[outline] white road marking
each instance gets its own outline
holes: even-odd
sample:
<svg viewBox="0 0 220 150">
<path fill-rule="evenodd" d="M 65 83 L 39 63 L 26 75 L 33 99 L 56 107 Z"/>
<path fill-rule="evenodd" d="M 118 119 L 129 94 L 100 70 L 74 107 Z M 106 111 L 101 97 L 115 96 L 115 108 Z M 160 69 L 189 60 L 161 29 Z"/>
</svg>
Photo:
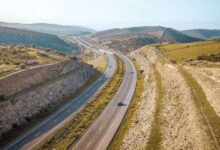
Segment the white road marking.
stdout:
<svg viewBox="0 0 220 150">
<path fill-rule="evenodd" d="M 40 132 L 36 134 L 35 137 L 39 136 L 41 133 L 42 132 Z"/>
<path fill-rule="evenodd" d="M 87 147 L 89 147 L 90 146 L 92 142 L 90 140 L 89 143 L 88 142 Z"/>
<path fill-rule="evenodd" d="M 100 132 L 103 128 L 103 126 L 99 128 L 99 130 Z M 98 132 L 97 131 L 97 133 L 98 133 Z"/>
</svg>

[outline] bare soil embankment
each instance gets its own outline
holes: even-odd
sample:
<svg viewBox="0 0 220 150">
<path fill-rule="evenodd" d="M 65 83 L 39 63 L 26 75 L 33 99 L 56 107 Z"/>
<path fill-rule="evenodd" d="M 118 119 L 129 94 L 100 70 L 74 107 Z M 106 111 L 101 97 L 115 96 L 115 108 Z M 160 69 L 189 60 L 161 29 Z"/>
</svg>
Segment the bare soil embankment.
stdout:
<svg viewBox="0 0 220 150">
<path fill-rule="evenodd" d="M 9 140 L 23 132 L 26 128 L 27 129 L 54 111 L 65 102 L 67 98 L 73 94 L 77 89 L 83 85 L 97 73 L 91 65 L 86 64 L 78 62 L 74 60 L 68 60 L 66 61 L 49 65 L 45 65 L 29 69 L 22 70 L 18 72 L 11 74 L 0 79 L 0 94 L 5 96 L 5 98 L 0 104 L 1 109 L 0 110 L 0 135 L 4 134 L 3 135 L 3 140 L 1 140 L 1 144 L 6 143 L 8 138 Z"/>
<path fill-rule="evenodd" d="M 145 89 L 142 95 L 141 99 L 138 103 L 138 108 L 133 118 L 132 117 L 132 122 L 128 127 L 128 131 L 124 137 L 123 141 L 120 146 L 120 149 L 153 149 L 148 147 L 150 140 L 151 144 L 158 145 L 158 149 L 201 149 L 206 150 L 211 149 L 215 149 L 212 139 L 208 136 L 208 127 L 203 124 L 203 120 L 194 102 L 193 98 L 191 94 L 190 88 L 177 68 L 173 65 L 169 63 L 166 63 L 157 56 L 153 48 L 146 46 L 129 54 L 130 56 L 134 58 L 139 65 L 143 71 L 145 76 Z M 161 83 L 163 91 L 162 97 L 158 105 L 159 107 L 156 106 L 156 98 L 158 93 L 156 83 L 155 72 L 153 72 L 151 65 L 155 63 L 156 71 L 160 74 L 161 79 Z M 155 119 L 157 116 L 158 129 L 157 133 L 153 137 L 151 136 Z M 155 117 L 155 114 L 157 111 L 159 112 Z"/>
<path fill-rule="evenodd" d="M 207 97 L 207 99 L 211 105 L 214 109 L 218 116 L 220 116 L 220 68 L 201 67 L 199 67 L 187 66 L 185 67 L 184 67 L 188 72 L 192 74 L 194 78 L 196 78 L 199 84 L 200 84 L 204 91 Z"/>
</svg>

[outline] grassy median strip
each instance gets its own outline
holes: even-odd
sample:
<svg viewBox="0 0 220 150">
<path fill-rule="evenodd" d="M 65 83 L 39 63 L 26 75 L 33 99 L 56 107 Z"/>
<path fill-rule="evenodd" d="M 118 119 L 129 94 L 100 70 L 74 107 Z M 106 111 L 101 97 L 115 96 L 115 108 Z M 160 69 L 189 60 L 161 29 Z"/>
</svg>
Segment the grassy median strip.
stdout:
<svg viewBox="0 0 220 150">
<path fill-rule="evenodd" d="M 132 120 L 133 117 L 138 107 L 138 100 L 139 102 L 144 88 L 144 76 L 141 72 L 140 74 L 140 69 L 138 65 L 134 62 L 137 72 L 137 82 L 134 96 L 131 102 L 127 112 L 123 120 L 121 125 L 114 138 L 108 149 L 111 150 L 119 149 L 119 148 L 122 143 L 124 137 L 128 131 L 129 129 L 129 125 L 131 124 Z"/>
<path fill-rule="evenodd" d="M 43 149 L 57 149 L 61 150 L 66 149 L 78 139 L 82 134 L 85 130 L 94 120 L 101 112 L 108 103 L 113 97 L 117 91 L 122 81 L 125 72 L 125 68 L 123 62 L 116 56 L 115 56 L 117 63 L 117 67 L 115 72 L 112 78 L 107 81 L 107 82 L 103 88 L 93 99 L 88 102 L 86 106 L 71 118 L 62 128 L 57 130 L 56 132 L 45 139 L 36 149 L 42 150 Z"/>
<path fill-rule="evenodd" d="M 210 104 L 202 88 L 193 76 L 186 71 L 181 65 L 179 68 L 179 70 L 185 79 L 191 90 L 192 96 L 194 100 L 196 106 L 201 115 L 203 120 L 203 124 L 209 128 L 208 134 L 209 134 L 213 141 L 217 149 L 219 149 L 220 141 L 220 118 L 216 113 L 212 106 Z"/>
<path fill-rule="evenodd" d="M 159 127 L 160 121 L 159 117 L 160 109 L 161 109 L 160 104 L 164 94 L 163 88 L 161 80 L 161 78 L 160 74 L 156 68 L 156 67 L 154 64 L 152 67 L 155 75 L 156 83 L 156 95 L 155 106 L 154 119 L 151 126 L 150 135 L 146 146 L 146 150 L 156 150 L 160 148 L 161 136 L 160 130 Z"/>
</svg>

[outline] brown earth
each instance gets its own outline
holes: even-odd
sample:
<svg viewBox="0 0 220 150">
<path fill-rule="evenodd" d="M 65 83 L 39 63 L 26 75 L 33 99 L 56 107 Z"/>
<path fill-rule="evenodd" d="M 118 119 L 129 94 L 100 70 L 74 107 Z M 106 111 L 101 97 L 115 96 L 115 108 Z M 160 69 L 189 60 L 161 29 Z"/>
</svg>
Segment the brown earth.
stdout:
<svg viewBox="0 0 220 150">
<path fill-rule="evenodd" d="M 195 105 L 189 88 L 184 79 L 178 70 L 175 66 L 164 62 L 157 57 L 155 52 L 150 46 L 146 46 L 128 54 L 135 59 L 144 72 L 145 78 L 145 92 L 143 92 L 141 100 L 138 105 L 138 109 L 135 113 L 133 120 L 120 148 L 124 150 L 131 149 L 145 149 L 149 136 L 154 113 L 155 93 L 156 89 L 155 84 L 155 78 L 150 66 L 152 63 L 156 62 L 156 67 L 161 76 L 162 86 L 163 86 L 164 94 L 160 105 L 159 122 L 159 129 L 161 134 L 160 149 L 192 149 L 196 150 L 200 149 L 203 150 L 214 149 L 212 142 L 207 134 L 207 128 L 202 124 L 201 114 L 199 114 Z M 218 78 L 219 71 L 212 71 L 214 78 Z M 217 103 L 217 98 L 213 102 Z M 218 104 L 215 104 L 219 109 Z M 197 73 L 201 71 L 198 70 Z"/>
<path fill-rule="evenodd" d="M 144 70 L 145 80 L 144 78 L 145 83 L 144 84 L 145 88 L 145 92 L 142 93 L 141 99 L 138 104 L 138 109 L 135 113 L 135 117 L 133 119 L 128 132 L 125 136 L 121 146 L 120 149 L 125 150 L 129 150 L 138 149 L 136 148 L 144 149 L 146 142 L 147 139 L 149 135 L 144 133 L 149 133 L 150 127 L 152 120 L 152 115 L 154 110 L 155 90 L 155 79 L 152 71 L 151 64 L 152 63 L 154 63 L 155 59 L 151 57 L 151 62 L 147 61 L 147 59 L 142 55 L 141 54 L 141 49 L 136 51 L 129 54 L 129 56 L 136 59 L 136 61 L 139 65 L 141 70 Z"/>
<path fill-rule="evenodd" d="M 220 116 L 220 68 L 210 67 L 190 67 L 188 66 L 184 68 L 187 69 L 193 76 L 193 77 L 197 79 L 198 83 L 200 84 L 204 91 L 207 97 L 207 99 L 211 105 L 214 109 L 218 116 Z"/>
</svg>

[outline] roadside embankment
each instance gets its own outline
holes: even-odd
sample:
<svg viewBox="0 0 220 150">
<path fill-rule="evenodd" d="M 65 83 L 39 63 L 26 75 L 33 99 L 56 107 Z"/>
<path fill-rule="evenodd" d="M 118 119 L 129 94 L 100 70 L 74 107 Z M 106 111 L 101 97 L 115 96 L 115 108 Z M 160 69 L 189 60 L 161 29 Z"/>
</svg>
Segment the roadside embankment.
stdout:
<svg viewBox="0 0 220 150">
<path fill-rule="evenodd" d="M 151 57 L 151 53 L 155 53 L 152 51 L 149 52 L 144 55 L 142 55 L 142 51 L 140 48 L 139 50 L 132 52 L 128 55 L 133 61 L 135 65 L 137 72 L 137 81 L 135 93 L 127 112 L 124 119 L 119 128 L 113 140 L 108 149 L 111 150 L 118 149 L 129 150 L 144 148 L 147 138 L 148 137 L 144 134 L 149 131 L 149 129 L 152 119 L 151 117 L 153 112 L 155 95 L 155 83 L 153 74 L 151 66 L 151 63 L 154 63 L 155 59 L 155 57 Z M 149 56 L 150 61 L 146 60 L 145 56 L 147 57 Z"/>
<path fill-rule="evenodd" d="M 89 65 L 72 60 L 68 60 L 58 63 L 49 65 L 45 65 L 37 67 L 30 69 L 26 69 L 4 77 L 0 79 L 0 94 L 6 97 L 5 101 L 0 103 L 0 135 L 10 130 L 28 122 L 33 118 L 31 117 L 44 112 L 48 112 L 47 107 L 55 105 L 60 101 L 74 93 L 75 91 L 96 74 L 96 72 L 91 65 Z"/>
<path fill-rule="evenodd" d="M 109 149 L 114 149 L 128 150 L 137 149 L 203 149 L 207 150 L 211 149 L 215 149 L 213 142 L 210 138 L 207 126 L 203 122 L 202 115 L 198 110 L 191 93 L 191 89 L 180 72 L 176 67 L 176 66 L 169 63 L 160 58 L 151 46 L 145 46 L 129 54 L 136 62 L 140 67 L 140 69 L 144 76 L 144 86 L 141 98 L 135 103 L 138 107 L 134 110 L 129 123 L 123 124 L 117 133 L 124 133 L 118 138 L 117 134 L 115 137 L 118 141 L 113 140 L 114 147 L 110 145 Z"/>
</svg>

